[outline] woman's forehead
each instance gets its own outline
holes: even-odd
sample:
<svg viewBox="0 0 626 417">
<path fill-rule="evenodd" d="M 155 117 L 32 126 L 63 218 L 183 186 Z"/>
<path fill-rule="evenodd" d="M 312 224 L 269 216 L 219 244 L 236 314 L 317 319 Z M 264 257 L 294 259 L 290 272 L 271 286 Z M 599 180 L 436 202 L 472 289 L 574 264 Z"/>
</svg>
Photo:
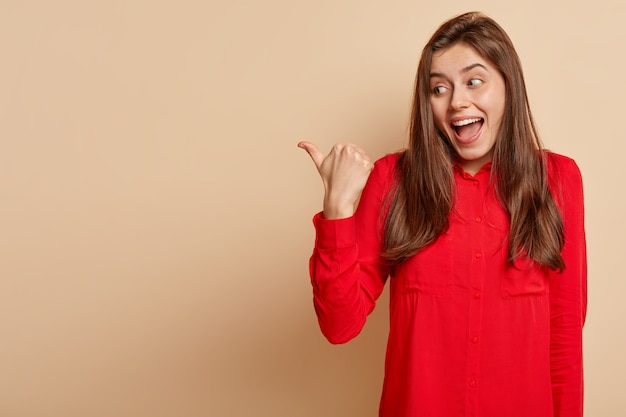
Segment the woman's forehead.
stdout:
<svg viewBox="0 0 626 417">
<path fill-rule="evenodd" d="M 438 74 L 453 72 L 465 72 L 478 67 L 489 71 L 494 68 L 493 64 L 481 55 L 478 52 L 474 47 L 464 43 L 458 43 L 445 48 L 435 51 L 432 56 L 431 63 L 431 73 Z"/>
</svg>

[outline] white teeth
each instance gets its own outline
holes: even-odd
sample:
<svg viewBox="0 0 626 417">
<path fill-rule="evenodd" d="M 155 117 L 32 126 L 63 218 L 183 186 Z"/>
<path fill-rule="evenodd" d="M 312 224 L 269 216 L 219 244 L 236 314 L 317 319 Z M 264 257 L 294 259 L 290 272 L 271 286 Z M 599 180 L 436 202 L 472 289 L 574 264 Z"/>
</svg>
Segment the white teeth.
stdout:
<svg viewBox="0 0 626 417">
<path fill-rule="evenodd" d="M 467 125 L 483 120 L 480 118 L 469 118 L 471 119 L 466 119 L 453 122 L 452 125 L 456 127 L 458 127 Z"/>
</svg>

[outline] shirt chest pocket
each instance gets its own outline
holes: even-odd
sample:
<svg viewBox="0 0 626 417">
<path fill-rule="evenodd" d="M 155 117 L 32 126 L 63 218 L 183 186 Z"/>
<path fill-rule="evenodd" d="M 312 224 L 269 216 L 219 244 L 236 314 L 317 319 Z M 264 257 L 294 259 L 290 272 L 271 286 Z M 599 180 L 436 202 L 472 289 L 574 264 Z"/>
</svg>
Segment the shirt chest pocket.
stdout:
<svg viewBox="0 0 626 417">
<path fill-rule="evenodd" d="M 432 244 L 424 248 L 415 255 L 396 268 L 396 276 L 405 292 L 418 292 L 422 294 L 436 297 L 447 298 L 452 297 L 453 274 L 454 250 L 453 239 L 449 234 L 444 233 Z"/>
<path fill-rule="evenodd" d="M 495 271 L 499 278 L 502 297 L 506 298 L 528 296 L 540 296 L 548 293 L 549 282 L 547 269 L 539 267 L 540 266 L 524 255 L 518 257 L 512 265 L 507 265 L 507 252 L 509 227 L 510 225 L 507 215 L 501 210 L 490 210 L 489 223 L 490 227 L 487 231 L 487 239 L 492 245 L 491 249 L 497 258 L 496 263 L 501 266 Z"/>
<path fill-rule="evenodd" d="M 515 261 L 513 266 L 508 267 L 506 273 L 503 275 L 501 283 L 502 296 L 506 298 L 510 297 L 529 296 L 540 296 L 548 293 L 549 283 L 549 274 L 546 268 L 540 267 L 529 259 L 524 257 Z"/>
</svg>

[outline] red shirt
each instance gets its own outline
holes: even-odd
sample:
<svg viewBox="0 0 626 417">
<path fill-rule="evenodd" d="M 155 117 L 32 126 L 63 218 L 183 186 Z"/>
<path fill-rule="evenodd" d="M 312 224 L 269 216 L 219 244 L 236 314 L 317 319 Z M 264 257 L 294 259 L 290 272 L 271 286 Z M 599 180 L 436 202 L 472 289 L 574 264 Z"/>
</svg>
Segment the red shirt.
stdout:
<svg viewBox="0 0 626 417">
<path fill-rule="evenodd" d="M 549 187 L 561 212 L 565 230 L 565 244 L 562 253 L 567 268 L 561 273 L 537 267 L 525 259 L 517 260 L 514 269 L 506 266 L 509 219 L 490 186 L 490 163 L 473 177 L 455 168 L 456 198 L 449 220 L 450 227 L 435 242 L 392 270 L 381 259 L 381 234 L 384 223 L 380 208 L 393 184 L 395 164 L 399 155 L 389 155 L 377 161 L 362 195 L 358 209 L 352 218 L 326 221 L 320 214 L 315 216 L 316 242 L 310 265 L 315 308 L 322 332 L 331 343 L 344 343 L 358 335 L 390 276 L 390 328 L 385 365 L 385 376 L 379 415 L 385 417 L 580 417 L 583 413 L 582 332 L 586 311 L 586 256 L 581 175 L 574 161 L 563 156 L 548 153 Z"/>
</svg>

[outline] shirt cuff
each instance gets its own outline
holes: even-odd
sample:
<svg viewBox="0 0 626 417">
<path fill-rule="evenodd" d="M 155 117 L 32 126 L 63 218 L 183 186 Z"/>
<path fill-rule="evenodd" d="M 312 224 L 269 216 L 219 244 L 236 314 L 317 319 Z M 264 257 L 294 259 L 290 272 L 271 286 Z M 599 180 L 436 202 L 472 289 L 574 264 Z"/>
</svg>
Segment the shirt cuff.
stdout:
<svg viewBox="0 0 626 417">
<path fill-rule="evenodd" d="M 356 241 L 356 233 L 355 220 L 354 216 L 346 218 L 329 220 L 324 218 L 322 212 L 315 214 L 313 221 L 316 232 L 315 246 L 320 249 L 336 249 L 354 246 Z"/>
</svg>

